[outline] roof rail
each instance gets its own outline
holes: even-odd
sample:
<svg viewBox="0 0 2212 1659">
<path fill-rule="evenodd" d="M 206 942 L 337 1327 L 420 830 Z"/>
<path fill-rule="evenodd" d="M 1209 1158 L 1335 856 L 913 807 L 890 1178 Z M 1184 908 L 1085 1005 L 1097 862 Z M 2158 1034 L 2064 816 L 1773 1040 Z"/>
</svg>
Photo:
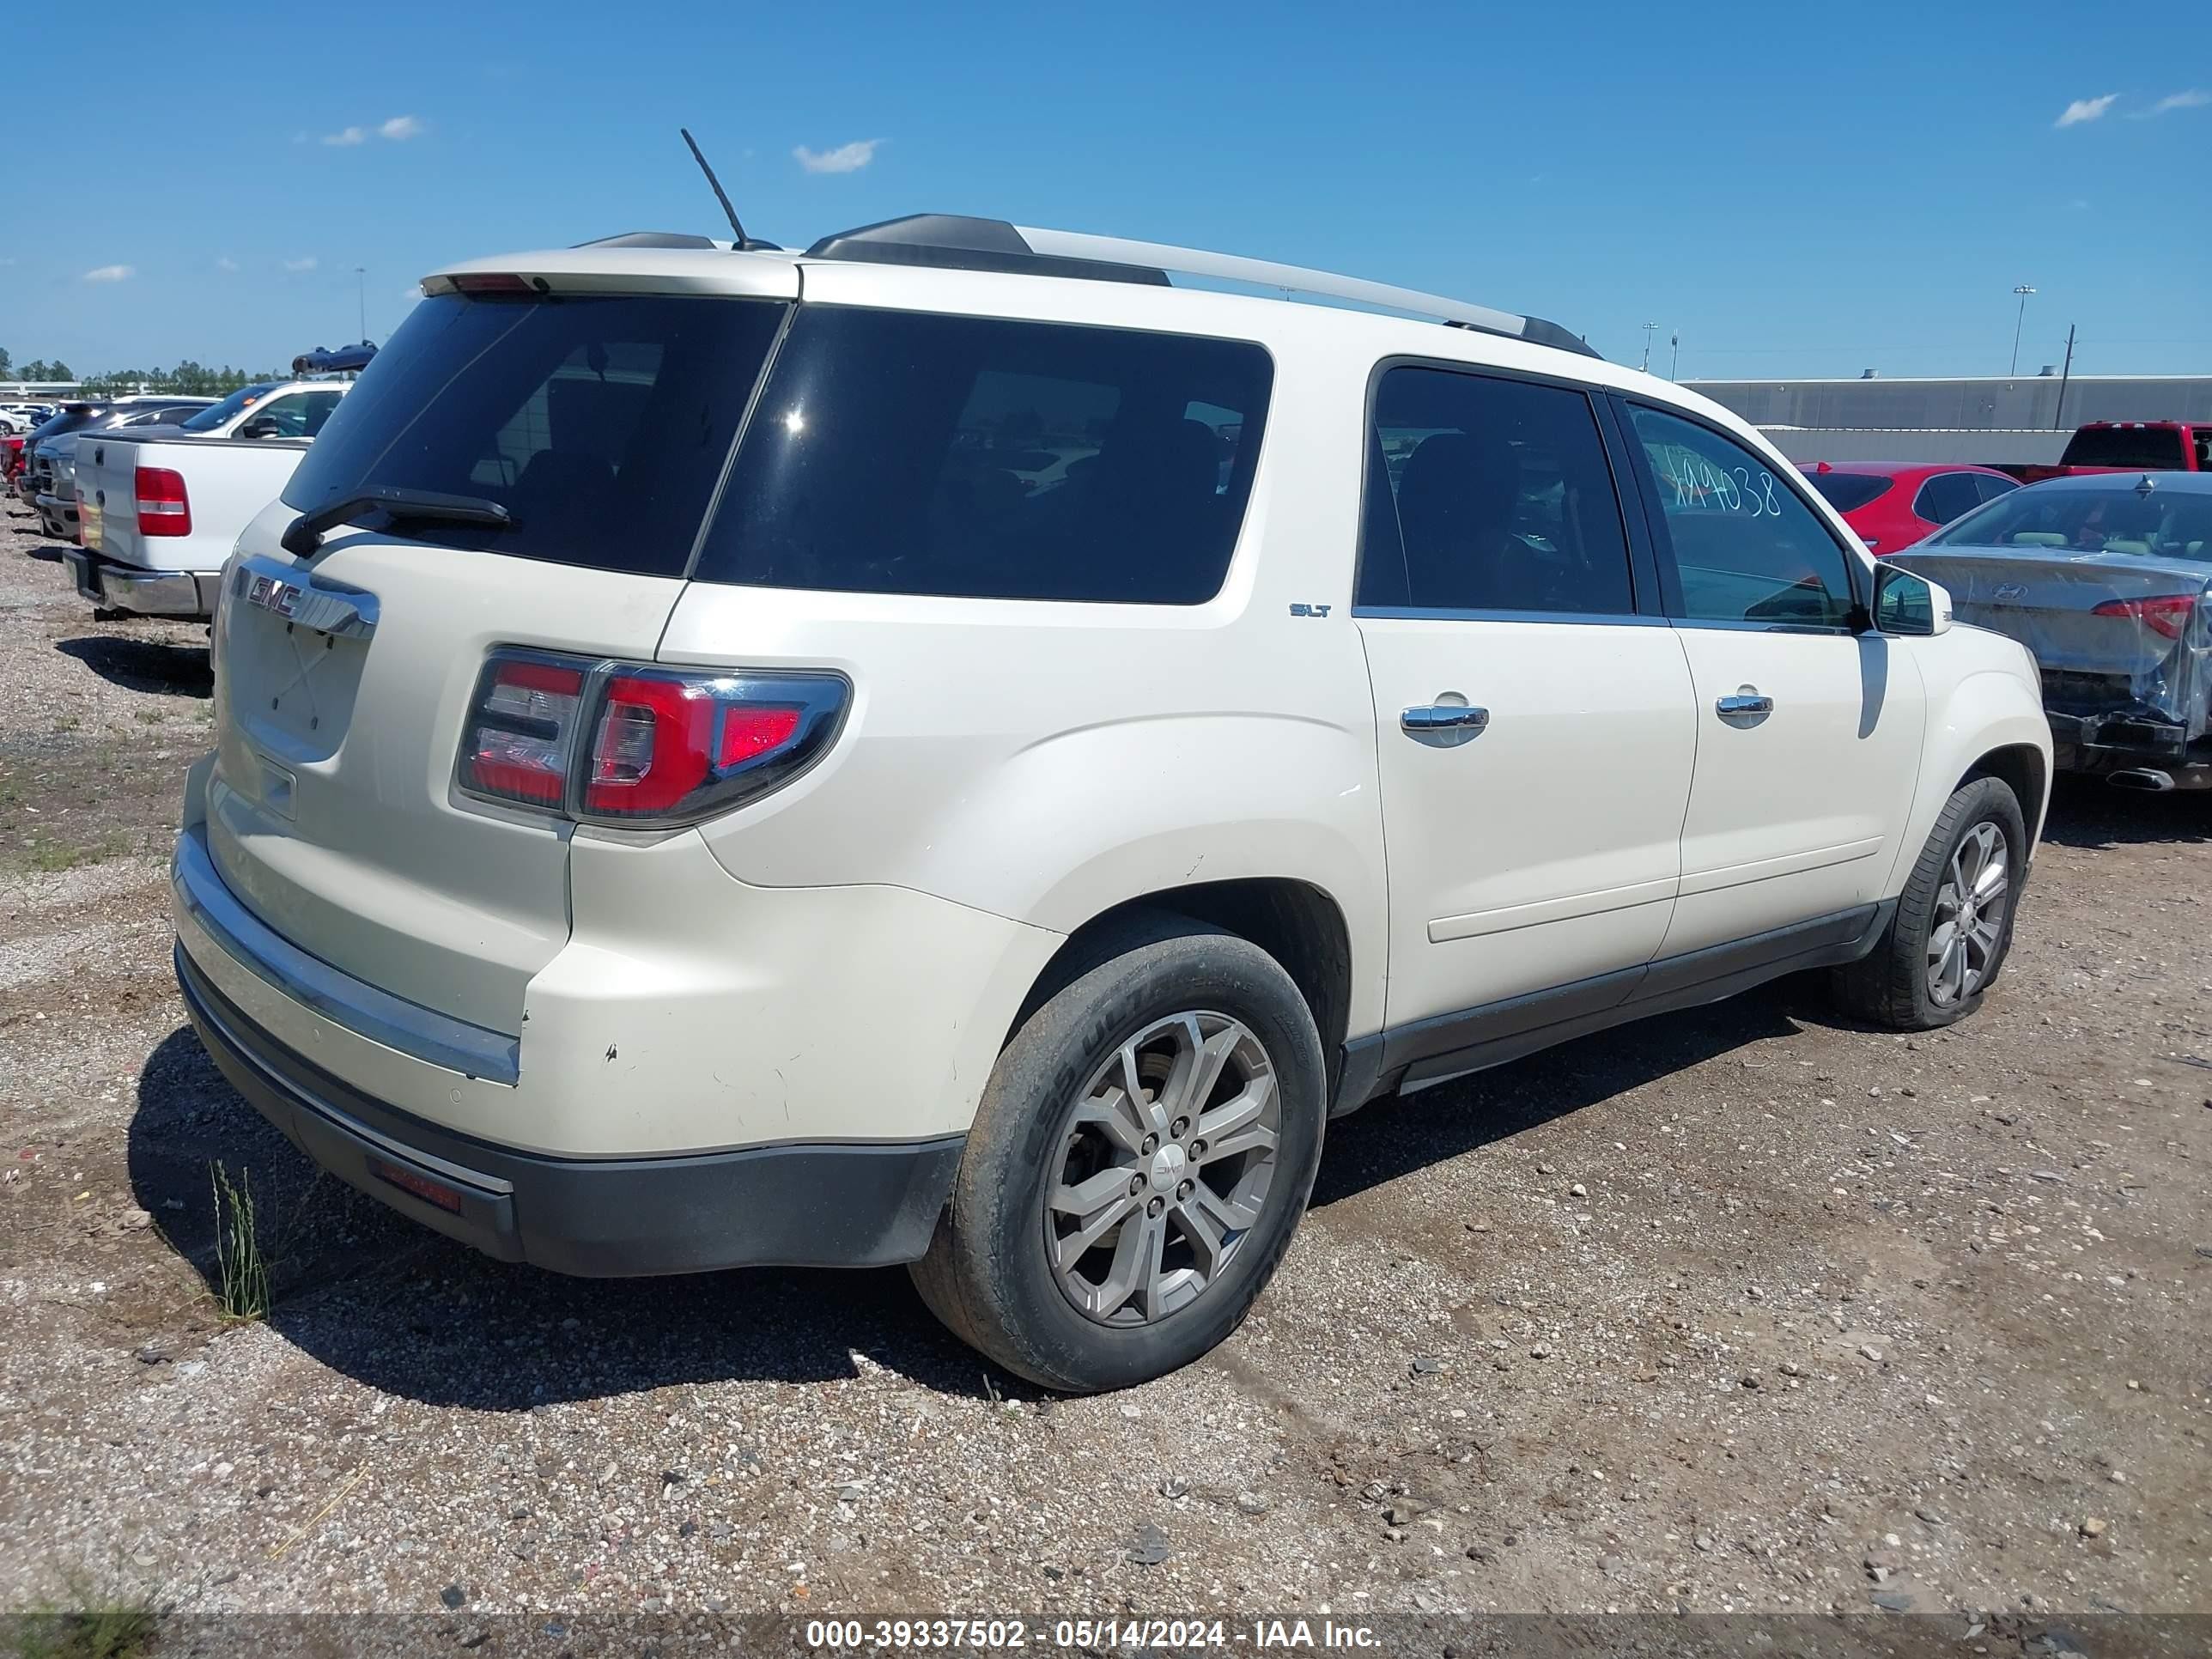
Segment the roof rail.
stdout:
<svg viewBox="0 0 2212 1659">
<path fill-rule="evenodd" d="M 1571 331 L 1548 321 L 1419 291 L 1299 266 L 1177 246 L 1079 233 L 1017 227 L 1018 234 L 1039 253 L 1148 264 L 1184 274 L 1274 288 L 1432 317 L 1445 323 L 1593 356 L 1599 355 Z"/>
<path fill-rule="evenodd" d="M 806 251 L 810 257 L 1163 284 L 1170 272 L 1254 285 L 1412 313 L 1455 325 L 1595 357 L 1600 355 L 1571 331 L 1555 323 L 1425 293 L 1299 266 L 1146 241 L 1012 225 L 1007 222 L 960 216 L 920 213 L 823 237 Z"/>
</svg>

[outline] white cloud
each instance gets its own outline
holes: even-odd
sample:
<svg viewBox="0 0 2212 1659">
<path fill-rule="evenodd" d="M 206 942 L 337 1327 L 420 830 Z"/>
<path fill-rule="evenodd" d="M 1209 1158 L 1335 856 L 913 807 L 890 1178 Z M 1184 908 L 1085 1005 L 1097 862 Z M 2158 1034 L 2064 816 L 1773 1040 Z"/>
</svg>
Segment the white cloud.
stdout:
<svg viewBox="0 0 2212 1659">
<path fill-rule="evenodd" d="M 218 270 L 228 273 L 236 273 L 240 268 L 239 263 L 234 259 L 228 256 L 221 256 L 215 261 Z"/>
<path fill-rule="evenodd" d="M 2212 90 L 2191 88 L 2162 97 L 2154 103 L 2148 111 L 2139 112 L 2136 118 L 2148 118 L 2179 110 L 2199 107 L 2212 105 Z"/>
<path fill-rule="evenodd" d="M 817 152 L 803 145 L 794 149 L 792 154 L 805 171 L 815 173 L 843 173 L 857 171 L 870 164 L 882 139 L 871 139 L 849 143 L 825 151 Z"/>
<path fill-rule="evenodd" d="M 307 256 L 295 259 L 288 259 L 282 262 L 283 268 L 286 272 L 295 273 L 311 272 L 318 268 L 319 259 L 314 256 Z"/>
<path fill-rule="evenodd" d="M 349 147 L 357 146 L 364 143 L 368 135 L 365 129 L 358 125 L 353 125 L 324 137 L 320 141 L 325 146 L 339 147 Z"/>
<path fill-rule="evenodd" d="M 379 135 L 387 140 L 404 141 L 420 135 L 426 130 L 425 124 L 417 117 L 411 115 L 399 115 L 384 121 L 378 128 Z"/>
<path fill-rule="evenodd" d="M 135 275 L 135 268 L 128 264 L 116 264 L 94 268 L 85 272 L 82 280 L 88 283 L 118 283 L 128 279 Z"/>
<path fill-rule="evenodd" d="M 2100 119 L 2118 100 L 2119 94 L 2114 94 L 2089 99 L 2075 100 L 2069 103 L 2054 125 L 2057 129 Z"/>
</svg>

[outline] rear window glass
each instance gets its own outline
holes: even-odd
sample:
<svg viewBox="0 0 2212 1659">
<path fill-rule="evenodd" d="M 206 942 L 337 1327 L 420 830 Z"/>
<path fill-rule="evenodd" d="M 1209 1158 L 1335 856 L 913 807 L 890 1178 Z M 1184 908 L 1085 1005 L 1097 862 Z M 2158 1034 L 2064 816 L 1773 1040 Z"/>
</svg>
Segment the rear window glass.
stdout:
<svg viewBox="0 0 2212 1659">
<path fill-rule="evenodd" d="M 838 307 L 801 308 L 762 396 L 695 575 L 722 583 L 885 593 L 1115 603 L 1200 604 L 1219 590 L 1249 497 L 1272 380 L 1271 359 L 1255 344 L 1124 330 Z"/>
<path fill-rule="evenodd" d="M 2061 464 L 2070 465 L 2159 469 L 2180 469 L 2184 461 L 2182 434 L 2179 428 L 2112 428 L 2079 429 L 2067 445 Z"/>
<path fill-rule="evenodd" d="M 2140 490 L 2132 481 L 2121 477 L 2100 486 L 2079 483 L 2039 486 L 2012 491 L 1932 536 L 1923 545 L 2018 547 L 2198 559 L 2212 548 L 2212 495 L 2177 489 Z"/>
<path fill-rule="evenodd" d="M 67 434 L 88 427 L 106 412 L 104 408 L 70 410 L 58 415 L 35 428 L 31 436 L 33 441 Z"/>
<path fill-rule="evenodd" d="M 1836 472 L 1804 474 L 1807 483 L 1839 513 L 1850 513 L 1879 498 L 1892 488 L 1893 480 L 1884 477 Z"/>
<path fill-rule="evenodd" d="M 334 410 L 283 494 L 286 505 L 307 512 L 372 484 L 488 499 L 512 515 L 503 528 L 408 520 L 409 538 L 557 562 L 659 575 L 681 574 L 784 309 L 774 301 L 689 296 L 565 296 L 546 299 L 444 295 L 422 300 Z"/>
</svg>

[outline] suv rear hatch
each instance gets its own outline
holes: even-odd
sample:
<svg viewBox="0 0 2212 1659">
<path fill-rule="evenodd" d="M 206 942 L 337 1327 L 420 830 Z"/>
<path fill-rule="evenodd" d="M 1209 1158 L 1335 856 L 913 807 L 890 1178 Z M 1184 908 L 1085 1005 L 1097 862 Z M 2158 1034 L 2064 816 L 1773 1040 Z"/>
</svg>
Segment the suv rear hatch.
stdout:
<svg viewBox="0 0 2212 1659">
<path fill-rule="evenodd" d="M 504 645 L 644 662 L 653 657 L 755 383 L 798 283 L 789 262 L 730 253 L 722 263 L 578 251 L 441 277 L 336 410 L 283 495 L 246 529 L 228 572 L 215 631 L 219 750 L 207 800 L 209 849 L 227 885 L 263 920 L 303 950 L 389 993 L 489 1029 L 520 1035 L 526 986 L 569 936 L 568 823 L 461 793 L 456 771 L 488 653 Z M 507 522 L 459 521 L 364 505 L 330 528 L 307 557 L 287 552 L 281 538 L 299 515 L 353 500 L 366 490 L 464 498 L 506 514 Z M 559 713 L 558 698 L 520 709 L 523 727 Z"/>
</svg>

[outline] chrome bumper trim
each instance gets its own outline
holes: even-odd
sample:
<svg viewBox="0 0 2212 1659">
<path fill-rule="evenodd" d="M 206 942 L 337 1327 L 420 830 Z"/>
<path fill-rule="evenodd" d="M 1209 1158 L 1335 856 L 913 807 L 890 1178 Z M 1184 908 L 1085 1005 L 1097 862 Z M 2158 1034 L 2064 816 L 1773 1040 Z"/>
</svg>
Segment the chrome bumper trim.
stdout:
<svg viewBox="0 0 2212 1659">
<path fill-rule="evenodd" d="M 172 870 L 179 939 L 190 956 L 199 961 L 214 948 L 284 996 L 359 1036 L 417 1060 L 467 1077 L 512 1086 L 519 1082 L 519 1040 L 507 1035 L 458 1020 L 391 994 L 314 957 L 284 939 L 252 914 L 228 888 L 212 860 L 202 828 L 180 833 Z"/>
<path fill-rule="evenodd" d="M 110 605 L 137 614 L 204 619 L 212 616 L 210 578 L 191 572 L 143 572 L 113 564 L 98 566 L 98 583 Z"/>
</svg>

